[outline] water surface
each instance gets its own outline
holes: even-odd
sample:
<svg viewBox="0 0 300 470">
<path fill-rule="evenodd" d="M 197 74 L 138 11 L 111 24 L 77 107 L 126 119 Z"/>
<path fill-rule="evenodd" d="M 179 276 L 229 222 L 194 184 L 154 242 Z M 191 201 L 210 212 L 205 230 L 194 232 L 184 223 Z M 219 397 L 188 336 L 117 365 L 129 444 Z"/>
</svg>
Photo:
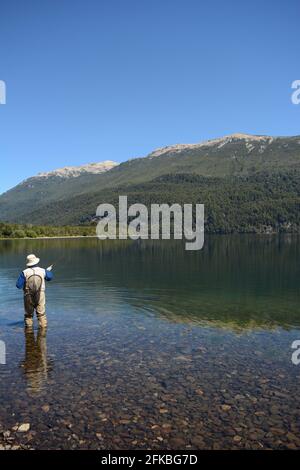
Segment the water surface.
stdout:
<svg viewBox="0 0 300 470">
<path fill-rule="evenodd" d="M 11 434 L 3 444 L 45 449 L 94 448 L 126 449 L 279 448 L 300 448 L 300 401 L 299 392 L 300 366 L 291 364 L 292 342 L 300 337 L 299 278 L 299 240 L 290 236 L 276 237 L 233 236 L 207 238 L 202 252 L 186 252 L 181 242 L 101 242 L 95 239 L 0 241 L 0 340 L 6 341 L 7 363 L 0 366 L 0 445 L 2 431 L 10 430 Z M 15 287 L 16 278 L 29 252 L 40 255 L 45 267 L 55 261 L 55 282 L 47 286 L 47 310 L 49 325 L 47 332 L 37 331 L 25 333 L 23 327 L 22 295 Z M 22 423 L 31 423 L 30 432 L 17 434 L 12 428 Z"/>
</svg>

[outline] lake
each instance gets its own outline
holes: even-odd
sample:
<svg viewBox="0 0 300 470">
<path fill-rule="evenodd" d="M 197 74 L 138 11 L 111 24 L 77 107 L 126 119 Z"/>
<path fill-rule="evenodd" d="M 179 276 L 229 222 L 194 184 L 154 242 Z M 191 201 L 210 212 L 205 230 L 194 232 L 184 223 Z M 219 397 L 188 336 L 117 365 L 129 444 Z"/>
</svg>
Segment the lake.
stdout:
<svg viewBox="0 0 300 470">
<path fill-rule="evenodd" d="M 204 249 L 199 252 L 186 252 L 183 243 L 171 241 L 157 242 L 101 241 L 94 239 L 0 241 L 0 339 L 6 344 L 6 365 L 0 365 L 0 432 L 10 431 L 5 443 L 26 448 L 51 449 L 234 449 L 300 448 L 300 366 L 292 363 L 292 342 L 300 339 L 299 265 L 300 245 L 297 237 L 247 236 L 206 236 Z M 47 285 L 47 310 L 49 325 L 47 331 L 24 332 L 22 293 L 15 288 L 16 279 L 27 255 L 32 252 L 40 256 L 44 267 L 55 261 L 55 280 Z M 31 423 L 29 432 L 16 432 L 14 427 L 24 423 Z"/>
</svg>

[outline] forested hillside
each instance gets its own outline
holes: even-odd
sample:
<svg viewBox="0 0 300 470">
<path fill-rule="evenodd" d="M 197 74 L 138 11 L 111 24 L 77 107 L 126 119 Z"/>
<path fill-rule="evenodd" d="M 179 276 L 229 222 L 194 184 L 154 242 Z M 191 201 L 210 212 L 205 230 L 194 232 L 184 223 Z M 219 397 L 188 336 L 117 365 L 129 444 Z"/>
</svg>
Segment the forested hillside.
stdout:
<svg viewBox="0 0 300 470">
<path fill-rule="evenodd" d="M 103 202 L 117 204 L 119 195 L 127 195 L 129 204 L 137 202 L 149 205 L 153 203 L 205 203 L 206 230 L 213 233 L 246 232 L 299 231 L 300 223 L 300 137 L 283 137 L 253 136 L 237 134 L 198 144 L 176 145 L 156 150 L 146 157 L 130 160 L 99 174 L 74 172 L 67 176 L 58 172 L 47 173 L 30 178 L 6 193 L 0 196 L 0 220 L 8 222 L 47 225 L 87 225 L 95 222 L 96 207 Z"/>
<path fill-rule="evenodd" d="M 128 195 L 128 204 L 141 202 L 149 206 L 153 203 L 183 204 L 188 203 L 205 203 L 205 223 L 206 231 L 214 233 L 283 231 L 288 232 L 298 232 L 300 227 L 300 173 L 295 171 L 288 173 L 279 173 L 275 175 L 262 174 L 246 177 L 210 178 L 186 174 L 163 176 L 146 183 L 115 188 L 77 196 L 70 199 L 49 204 L 43 211 L 38 210 L 28 215 L 28 221 L 40 222 L 51 224 L 91 224 L 95 219 L 95 211 L 98 204 L 104 202 L 111 203 L 118 207 L 118 195 Z"/>
</svg>

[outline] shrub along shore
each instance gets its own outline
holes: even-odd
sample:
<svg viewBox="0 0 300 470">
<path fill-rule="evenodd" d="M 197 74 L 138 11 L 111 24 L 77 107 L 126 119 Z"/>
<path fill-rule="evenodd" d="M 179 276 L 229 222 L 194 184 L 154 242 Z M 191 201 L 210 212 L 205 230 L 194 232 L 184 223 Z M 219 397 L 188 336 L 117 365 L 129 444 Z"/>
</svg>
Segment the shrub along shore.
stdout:
<svg viewBox="0 0 300 470">
<path fill-rule="evenodd" d="M 30 224 L 20 224 L 0 223 L 0 239 L 4 239 L 43 238 L 68 237 L 87 237 L 96 235 L 95 230 L 95 226 L 37 226 Z"/>
</svg>

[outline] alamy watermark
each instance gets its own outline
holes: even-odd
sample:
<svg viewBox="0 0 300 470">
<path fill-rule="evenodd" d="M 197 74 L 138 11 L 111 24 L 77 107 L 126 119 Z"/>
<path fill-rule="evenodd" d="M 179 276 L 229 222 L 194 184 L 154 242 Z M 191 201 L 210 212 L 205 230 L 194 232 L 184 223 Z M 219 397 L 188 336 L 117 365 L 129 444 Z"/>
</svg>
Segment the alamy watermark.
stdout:
<svg viewBox="0 0 300 470">
<path fill-rule="evenodd" d="M 6 103 L 6 83 L 2 80 L 0 80 L 0 105 L 5 105 Z"/>
<path fill-rule="evenodd" d="M 201 250 L 204 244 L 204 204 L 196 204 L 194 208 L 192 204 L 186 204 L 182 205 L 175 203 L 171 205 L 165 204 L 151 204 L 149 212 L 147 207 L 143 204 L 136 203 L 128 207 L 127 200 L 127 196 L 119 196 L 119 205 L 118 210 L 111 204 L 102 204 L 98 206 L 96 214 L 99 219 L 96 231 L 98 238 L 102 240 L 109 239 L 119 239 L 123 240 L 129 238 L 135 240 L 139 239 L 166 240 L 173 238 L 179 240 L 185 238 L 186 241 L 185 246 L 185 250 Z"/>
<path fill-rule="evenodd" d="M 292 355 L 291 360 L 294 365 L 299 365 L 300 363 L 300 340 L 296 340 L 292 342 L 291 348 L 295 350 Z"/>
<path fill-rule="evenodd" d="M 300 104 L 300 80 L 295 80 L 292 84 L 291 88 L 296 91 L 292 92 L 291 100 L 293 104 L 298 105 Z"/>
<path fill-rule="evenodd" d="M 6 363 L 6 346 L 4 341 L 0 340 L 0 365 L 5 365 Z"/>
</svg>

